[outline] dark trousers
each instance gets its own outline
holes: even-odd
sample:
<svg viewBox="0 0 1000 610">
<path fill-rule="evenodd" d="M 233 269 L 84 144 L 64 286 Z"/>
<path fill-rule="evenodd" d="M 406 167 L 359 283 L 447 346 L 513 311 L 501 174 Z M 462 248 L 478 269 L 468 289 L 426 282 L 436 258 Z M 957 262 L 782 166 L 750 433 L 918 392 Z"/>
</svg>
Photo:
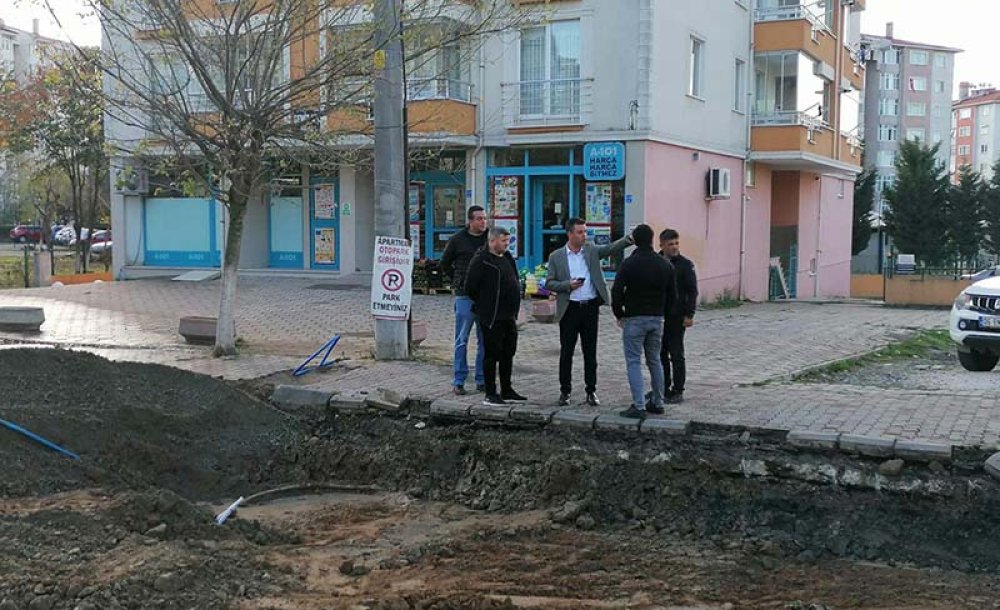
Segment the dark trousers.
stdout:
<svg viewBox="0 0 1000 610">
<path fill-rule="evenodd" d="M 570 394 L 572 389 L 572 367 L 578 336 L 582 345 L 584 365 L 585 388 L 587 393 L 595 392 L 597 379 L 597 346 L 599 326 L 599 300 L 595 299 L 583 303 L 571 301 L 560 322 L 560 354 L 559 373 L 560 391 L 565 394 Z"/>
<path fill-rule="evenodd" d="M 669 317 L 665 320 L 661 350 L 661 359 L 664 372 L 664 389 L 666 394 L 684 392 L 686 377 L 686 370 L 684 350 L 684 335 L 686 330 L 683 317 Z"/>
<path fill-rule="evenodd" d="M 498 364 L 501 391 L 506 392 L 512 390 L 511 380 L 514 356 L 516 352 L 518 333 L 515 320 L 496 320 L 491 328 L 486 326 L 482 328 L 485 348 L 484 365 L 484 373 L 485 391 L 487 395 L 498 394 L 496 380 Z"/>
</svg>

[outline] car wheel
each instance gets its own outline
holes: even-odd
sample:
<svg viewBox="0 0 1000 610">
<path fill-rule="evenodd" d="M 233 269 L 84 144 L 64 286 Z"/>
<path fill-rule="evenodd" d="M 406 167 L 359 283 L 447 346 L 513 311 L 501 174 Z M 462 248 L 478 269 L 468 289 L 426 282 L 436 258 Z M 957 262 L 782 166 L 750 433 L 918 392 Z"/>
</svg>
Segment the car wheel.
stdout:
<svg viewBox="0 0 1000 610">
<path fill-rule="evenodd" d="M 958 355 L 960 363 L 966 370 L 976 372 L 986 372 L 994 369 L 1000 357 L 994 355 L 971 352 L 965 352 L 959 351 Z"/>
</svg>

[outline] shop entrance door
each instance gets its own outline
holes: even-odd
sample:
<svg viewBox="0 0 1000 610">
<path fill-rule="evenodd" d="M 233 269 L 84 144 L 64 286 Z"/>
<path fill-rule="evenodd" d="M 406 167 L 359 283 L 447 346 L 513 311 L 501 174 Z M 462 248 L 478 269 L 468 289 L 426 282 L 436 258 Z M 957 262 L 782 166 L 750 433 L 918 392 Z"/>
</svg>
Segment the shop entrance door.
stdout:
<svg viewBox="0 0 1000 610">
<path fill-rule="evenodd" d="M 566 244 L 565 222 L 577 213 L 571 191 L 570 175 L 533 177 L 531 179 L 531 201 L 532 205 L 530 229 L 530 234 L 523 242 L 529 246 L 526 253 L 528 267 L 532 268 L 547 261 L 549 254 Z"/>
</svg>

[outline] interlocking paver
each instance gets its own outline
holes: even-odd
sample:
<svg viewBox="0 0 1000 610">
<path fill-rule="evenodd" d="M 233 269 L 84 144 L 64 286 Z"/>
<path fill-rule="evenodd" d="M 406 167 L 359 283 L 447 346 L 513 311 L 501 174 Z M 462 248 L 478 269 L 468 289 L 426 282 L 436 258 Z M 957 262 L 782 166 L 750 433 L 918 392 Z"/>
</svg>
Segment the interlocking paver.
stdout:
<svg viewBox="0 0 1000 610">
<path fill-rule="evenodd" d="M 219 297 L 219 282 L 193 284 L 153 280 L 0 292 L 0 305 L 44 306 L 47 320 L 41 334 L 28 338 L 33 342 L 84 349 L 112 359 L 159 363 L 231 379 L 252 378 L 292 369 L 335 333 L 343 336 L 335 355 L 350 357 L 353 368 L 341 365 L 303 379 L 319 389 L 344 392 L 387 387 L 433 399 L 450 398 L 450 356 L 453 328 L 452 298 L 414 296 L 415 318 L 427 322 L 429 334 L 414 362 L 375 362 L 370 359 L 373 325 L 367 310 L 367 278 L 341 280 L 241 277 L 236 329 L 245 342 L 239 358 L 213 359 L 206 348 L 186 346 L 176 330 L 181 315 L 214 315 Z M 687 336 L 689 379 L 685 402 L 668 410 L 669 418 L 701 422 L 971 444 L 997 441 L 1000 436 L 1000 400 L 988 383 L 977 384 L 975 390 L 922 391 L 841 385 L 773 383 L 761 386 L 752 385 L 791 375 L 801 370 L 873 350 L 912 330 L 942 327 L 948 317 L 944 311 L 894 309 L 862 304 L 779 303 L 745 305 L 737 309 L 702 311 Z M 558 326 L 531 322 L 522 330 L 515 366 L 515 387 L 543 409 L 555 409 L 557 396 Z M 569 409 L 595 415 L 614 412 L 629 402 L 620 334 L 607 308 L 602 313 L 600 335 L 599 392 L 604 406 L 597 410 L 582 403 L 582 359 L 578 354 L 573 372 L 577 387 Z M 24 342 L 22 335 L 0 332 L 0 344 Z"/>
</svg>

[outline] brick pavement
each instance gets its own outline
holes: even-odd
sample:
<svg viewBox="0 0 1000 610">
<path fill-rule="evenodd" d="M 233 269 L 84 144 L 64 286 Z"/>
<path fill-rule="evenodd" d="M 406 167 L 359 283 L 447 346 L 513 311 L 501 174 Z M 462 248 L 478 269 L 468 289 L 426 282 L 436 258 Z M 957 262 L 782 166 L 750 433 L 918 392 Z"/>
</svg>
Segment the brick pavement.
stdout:
<svg viewBox="0 0 1000 610">
<path fill-rule="evenodd" d="M 206 348 L 186 347 L 175 331 L 181 315 L 214 315 L 218 294 L 218 282 L 194 284 L 156 280 L 0 292 L 0 304 L 44 305 L 48 319 L 41 334 L 30 340 L 48 344 L 81 347 L 113 359 L 156 362 L 227 378 L 249 378 L 289 369 L 337 331 L 345 335 L 342 351 L 355 359 L 355 367 L 314 374 L 299 380 L 326 389 L 346 390 L 391 387 L 433 398 L 450 395 L 451 298 L 416 296 L 414 303 L 415 318 L 429 322 L 429 337 L 415 362 L 376 363 L 364 357 L 371 349 L 373 323 L 367 313 L 368 289 L 359 283 L 306 279 L 250 277 L 241 280 L 238 331 L 247 343 L 238 359 L 211 359 Z M 926 391 L 835 385 L 773 383 L 754 386 L 814 366 L 870 351 L 917 329 L 943 326 L 946 312 L 894 309 L 862 304 L 751 304 L 735 309 L 700 312 L 688 338 L 688 400 L 669 415 L 716 423 L 943 440 L 966 445 L 1000 442 L 1000 402 L 988 388 L 966 391 Z M 553 405 L 557 397 L 558 332 L 556 326 L 530 323 L 522 331 L 516 363 L 516 386 L 540 404 Z M 600 332 L 599 391 L 607 412 L 627 404 L 628 397 L 619 332 L 606 309 Z M 582 409 L 582 362 L 578 356 L 574 376 L 579 388 L 573 409 Z M 19 342 L 20 336 L 0 332 L 0 342 Z"/>
</svg>

